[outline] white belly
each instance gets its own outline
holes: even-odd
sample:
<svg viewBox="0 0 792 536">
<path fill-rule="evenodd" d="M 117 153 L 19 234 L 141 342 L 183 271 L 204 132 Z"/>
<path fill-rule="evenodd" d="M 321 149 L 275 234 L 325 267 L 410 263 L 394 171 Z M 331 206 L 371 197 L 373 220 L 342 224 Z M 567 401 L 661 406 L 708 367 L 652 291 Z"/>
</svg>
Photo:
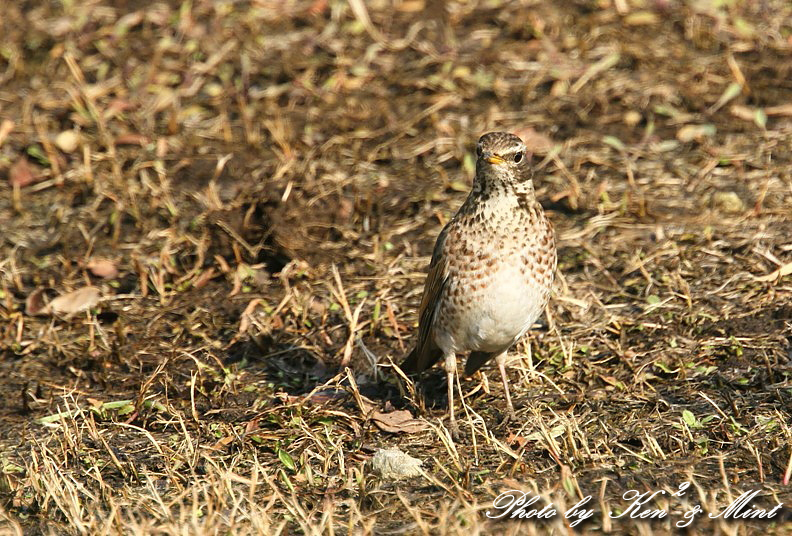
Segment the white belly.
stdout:
<svg viewBox="0 0 792 536">
<path fill-rule="evenodd" d="M 477 288 L 460 289 L 456 300 L 449 300 L 440 307 L 448 308 L 443 312 L 450 317 L 451 321 L 445 324 L 448 329 L 443 333 L 436 333 L 436 341 L 442 350 L 458 352 L 479 351 L 494 352 L 504 350 L 518 340 L 540 315 L 547 301 L 548 291 L 531 278 L 526 278 L 517 265 L 504 264 L 490 276 L 485 278 Z M 464 307 L 465 302 L 476 304 L 471 307 Z M 455 282 L 449 280 L 449 285 L 453 286 Z"/>
<path fill-rule="evenodd" d="M 480 295 L 481 315 L 471 315 L 467 322 L 468 326 L 465 343 L 472 349 L 487 351 L 494 351 L 511 345 L 525 333 L 541 313 L 545 298 L 537 289 L 524 283 L 515 283 L 522 278 L 519 270 L 512 269 L 501 272 L 494 278 L 487 291 Z"/>
</svg>

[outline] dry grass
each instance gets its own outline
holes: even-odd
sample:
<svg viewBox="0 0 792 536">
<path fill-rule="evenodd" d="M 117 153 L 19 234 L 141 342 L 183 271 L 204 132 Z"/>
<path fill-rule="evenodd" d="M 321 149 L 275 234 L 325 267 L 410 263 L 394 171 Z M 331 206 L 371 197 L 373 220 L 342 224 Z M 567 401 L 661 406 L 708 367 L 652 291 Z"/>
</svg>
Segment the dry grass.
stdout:
<svg viewBox="0 0 792 536">
<path fill-rule="evenodd" d="M 715 513 L 746 490 L 758 489 L 757 506 L 788 505 L 774 520 L 731 523 L 700 517 L 689 530 L 709 534 L 785 533 L 790 527 L 792 441 L 792 216 L 792 9 L 787 2 L 602 0 L 595 2 L 373 0 L 125 2 L 6 2 L 0 21 L 0 242 L 0 467 L 0 517 L 4 534 L 563 533 L 579 531 L 645 534 L 673 532 L 680 513 L 697 504 Z M 448 441 L 441 374 L 429 374 L 412 397 L 390 367 L 411 345 L 424 271 L 434 237 L 466 195 L 477 135 L 498 127 L 524 136 L 541 171 L 537 191 L 557 229 L 560 256 L 559 283 L 544 326 L 517 347 L 511 372 L 519 421 L 504 425 L 501 384 L 482 375 L 463 381 L 468 407 L 460 443 Z M 594 517 L 574 530 L 564 520 L 492 522 L 484 514 L 499 493 L 510 488 L 538 494 L 562 510 L 591 494 Z M 673 513 L 659 522 L 611 519 L 604 513 L 626 507 L 625 490 L 674 490 L 685 480 L 693 485 L 683 498 L 660 497 L 651 504 Z M 424 461 L 424 477 L 396 483 L 374 477 L 366 463 L 376 449 L 393 447 Z M 88 286 L 100 288 L 102 301 L 69 318 L 36 315 L 38 298 Z M 423 432 L 384 433 L 370 417 L 396 407 L 420 416 Z"/>
</svg>

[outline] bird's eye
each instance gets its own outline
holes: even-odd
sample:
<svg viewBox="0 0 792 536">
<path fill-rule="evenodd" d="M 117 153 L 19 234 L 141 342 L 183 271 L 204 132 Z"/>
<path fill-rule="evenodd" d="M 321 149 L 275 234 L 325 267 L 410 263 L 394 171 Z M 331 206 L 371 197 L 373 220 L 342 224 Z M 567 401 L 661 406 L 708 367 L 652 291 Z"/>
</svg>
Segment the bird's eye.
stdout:
<svg viewBox="0 0 792 536">
<path fill-rule="evenodd" d="M 514 156 L 513 158 L 515 163 L 519 163 L 522 159 L 523 155 L 522 156 L 522 152 L 517 152 Z"/>
</svg>

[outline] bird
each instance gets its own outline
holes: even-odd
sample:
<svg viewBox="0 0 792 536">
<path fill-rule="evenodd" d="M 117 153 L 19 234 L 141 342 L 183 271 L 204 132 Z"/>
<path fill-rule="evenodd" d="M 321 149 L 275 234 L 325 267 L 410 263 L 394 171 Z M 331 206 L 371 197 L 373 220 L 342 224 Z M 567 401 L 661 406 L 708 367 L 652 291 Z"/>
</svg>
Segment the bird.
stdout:
<svg viewBox="0 0 792 536">
<path fill-rule="evenodd" d="M 456 355 L 470 352 L 463 371 L 467 377 L 473 374 L 494 357 L 501 375 L 509 419 L 516 418 L 505 366 L 508 349 L 521 338 L 542 313 L 548 302 L 557 266 L 557 254 L 553 228 L 535 194 L 533 166 L 525 145 L 519 137 L 507 132 L 490 132 L 481 136 L 476 147 L 477 156 L 475 177 L 468 197 L 438 235 L 429 266 L 418 315 L 419 321 L 416 346 L 399 366 L 407 374 L 417 374 L 431 367 L 443 357 L 447 379 L 448 403 L 450 418 L 449 429 L 455 437 L 459 434 L 454 412 L 454 379 L 457 374 Z"/>
</svg>

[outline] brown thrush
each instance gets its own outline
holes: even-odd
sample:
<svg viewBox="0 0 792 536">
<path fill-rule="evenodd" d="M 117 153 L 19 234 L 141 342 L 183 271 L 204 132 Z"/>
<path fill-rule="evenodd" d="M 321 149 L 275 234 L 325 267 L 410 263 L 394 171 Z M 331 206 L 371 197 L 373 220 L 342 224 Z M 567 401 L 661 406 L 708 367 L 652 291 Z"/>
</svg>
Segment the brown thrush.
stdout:
<svg viewBox="0 0 792 536">
<path fill-rule="evenodd" d="M 417 345 L 400 367 L 407 373 L 417 373 L 429 368 L 443 356 L 445 360 L 451 430 L 456 434 L 458 430 L 454 415 L 453 395 L 457 353 L 470 352 L 464 371 L 469 376 L 494 356 L 498 365 L 504 386 L 509 417 L 515 416 L 505 368 L 507 350 L 529 329 L 547 304 L 557 262 L 552 226 L 535 196 L 531 163 L 524 144 L 517 136 L 503 132 L 492 132 L 481 136 L 477 146 L 476 175 L 468 198 L 438 236 L 434 249 L 419 311 L 419 327 Z"/>
</svg>

